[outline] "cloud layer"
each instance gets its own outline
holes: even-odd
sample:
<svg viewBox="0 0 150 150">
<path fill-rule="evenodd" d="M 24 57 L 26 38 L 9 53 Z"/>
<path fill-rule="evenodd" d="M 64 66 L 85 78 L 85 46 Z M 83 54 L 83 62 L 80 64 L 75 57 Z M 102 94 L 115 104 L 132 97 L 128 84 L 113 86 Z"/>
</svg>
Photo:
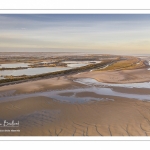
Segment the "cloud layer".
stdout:
<svg viewBox="0 0 150 150">
<path fill-rule="evenodd" d="M 117 53 L 124 54 L 131 53 L 136 54 L 145 53 L 150 54 L 150 15 L 143 14 L 139 15 L 137 14 L 133 15 L 130 14 L 126 15 L 122 14 L 118 15 L 117 14 L 105 15 L 100 14 L 98 15 L 87 15 L 89 14 L 81 15 L 82 14 L 77 15 L 65 14 L 56 15 L 51 14 L 47 15 L 31 15 L 14 15 L 0 15 L 0 52 L 5 51 L 48 51 L 73 52 L 77 51 L 82 52 L 88 52 L 111 53 Z"/>
</svg>

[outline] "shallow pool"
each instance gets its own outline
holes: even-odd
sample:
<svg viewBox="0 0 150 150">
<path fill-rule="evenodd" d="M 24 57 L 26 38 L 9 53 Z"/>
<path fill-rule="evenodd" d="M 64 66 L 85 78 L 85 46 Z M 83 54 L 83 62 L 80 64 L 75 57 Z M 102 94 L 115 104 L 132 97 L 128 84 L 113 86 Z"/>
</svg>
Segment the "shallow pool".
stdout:
<svg viewBox="0 0 150 150">
<path fill-rule="evenodd" d="M 150 82 L 135 83 L 120 84 L 114 84 L 116 83 L 112 84 L 108 83 L 103 83 L 96 80 L 92 78 L 79 78 L 81 79 L 77 79 L 73 81 L 76 82 L 87 85 L 98 85 L 108 87 L 118 87 L 133 88 L 148 88 L 149 90 L 150 86 Z"/>
<path fill-rule="evenodd" d="M 13 63 L 9 64 L 0 64 L 0 68 L 14 68 L 23 67 L 27 67 L 31 64 L 27 63 Z"/>
<path fill-rule="evenodd" d="M 110 96 L 111 96 L 126 98 L 134 99 L 139 100 L 143 100 L 150 101 L 150 95 L 142 95 L 138 93 L 136 94 L 123 93 L 114 91 L 112 90 L 114 89 L 101 87 L 89 86 L 91 87 L 83 88 L 69 89 L 61 90 L 49 91 L 33 93 L 29 94 L 25 94 L 15 95 L 12 93 L 7 95 L 6 91 L 5 93 L 5 97 L 3 92 L 1 93 L 0 94 L 0 102 L 12 101 L 19 100 L 26 98 L 33 97 L 37 97 L 42 96 L 50 98 L 54 100 L 62 101 L 63 102 L 78 103 L 82 103 L 92 101 L 106 101 L 110 100 L 113 101 L 113 97 L 111 99 Z M 90 96 L 89 94 L 88 97 L 86 93 L 91 93 L 92 91 L 93 95 Z M 82 94 L 82 96 L 77 95 L 79 94 Z M 70 94 L 66 95 L 68 94 L 66 93 L 72 93 Z M 96 94 L 96 96 L 92 96 L 95 94 Z M 104 97 L 105 95 L 105 99 Z"/>
</svg>

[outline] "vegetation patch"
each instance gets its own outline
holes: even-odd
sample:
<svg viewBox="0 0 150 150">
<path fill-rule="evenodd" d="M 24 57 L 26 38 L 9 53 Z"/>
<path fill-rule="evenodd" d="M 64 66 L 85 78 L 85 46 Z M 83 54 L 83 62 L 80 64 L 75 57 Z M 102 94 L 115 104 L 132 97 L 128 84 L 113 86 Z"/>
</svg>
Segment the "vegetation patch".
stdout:
<svg viewBox="0 0 150 150">
<path fill-rule="evenodd" d="M 126 60 L 120 60 L 116 62 L 112 63 L 112 64 L 105 68 L 99 69 L 100 70 L 105 70 L 103 71 L 110 70 L 118 70 L 133 69 L 137 69 L 145 67 L 145 65 L 144 61 L 143 61 L 138 58 L 132 57 L 128 57 L 128 59 Z"/>
</svg>

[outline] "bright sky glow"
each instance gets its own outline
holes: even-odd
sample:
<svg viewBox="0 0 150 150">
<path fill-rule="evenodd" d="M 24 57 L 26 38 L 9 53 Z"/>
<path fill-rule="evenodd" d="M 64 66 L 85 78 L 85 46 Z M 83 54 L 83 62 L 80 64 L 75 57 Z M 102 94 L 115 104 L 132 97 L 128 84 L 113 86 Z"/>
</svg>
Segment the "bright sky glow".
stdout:
<svg viewBox="0 0 150 150">
<path fill-rule="evenodd" d="M 25 15 L 22 14 L 18 15 L 9 14 L 11 15 L 4 15 L 0 14 L 0 52 L 4 52 L 8 51 L 13 52 L 45 52 L 91 52 L 106 53 L 115 54 L 117 53 L 122 54 L 150 54 L 150 15 L 142 14 L 78 14 L 62 14 L 58 15 L 56 14 L 42 15 L 38 14 L 34 15 L 33 14 Z"/>
</svg>

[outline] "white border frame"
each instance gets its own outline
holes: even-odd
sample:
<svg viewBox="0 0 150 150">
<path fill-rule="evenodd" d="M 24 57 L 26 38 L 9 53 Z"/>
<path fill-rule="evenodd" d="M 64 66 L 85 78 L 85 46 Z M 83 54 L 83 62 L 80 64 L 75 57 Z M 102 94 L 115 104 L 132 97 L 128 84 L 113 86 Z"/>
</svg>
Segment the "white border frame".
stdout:
<svg viewBox="0 0 150 150">
<path fill-rule="evenodd" d="M 29 9 L 0 9 L 0 14 L 150 14 L 150 9 L 100 9 L 60 9 L 33 9 L 35 10 Z M 127 136 L 124 137 L 120 136 L 111 136 L 113 137 L 107 136 L 102 137 L 92 136 L 87 137 L 81 136 L 74 136 L 76 137 L 70 136 L 63 136 L 59 137 L 53 136 L 15 136 L 0 136 L 0 141 L 150 141 L 150 137 L 142 136 L 135 136 L 131 137 Z"/>
</svg>

